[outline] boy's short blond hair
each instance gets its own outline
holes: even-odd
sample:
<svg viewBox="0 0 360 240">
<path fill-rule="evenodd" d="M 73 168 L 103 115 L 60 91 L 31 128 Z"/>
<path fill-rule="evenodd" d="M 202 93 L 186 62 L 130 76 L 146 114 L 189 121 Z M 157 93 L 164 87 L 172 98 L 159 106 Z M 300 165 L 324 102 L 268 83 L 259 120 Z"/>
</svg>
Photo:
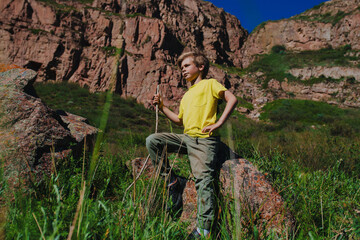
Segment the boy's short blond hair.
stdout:
<svg viewBox="0 0 360 240">
<path fill-rule="evenodd" d="M 202 66 L 203 64 L 204 68 L 201 72 L 201 77 L 204 78 L 205 78 L 208 73 L 209 69 L 209 61 L 207 57 L 201 52 L 193 51 L 189 51 L 191 52 L 187 52 L 180 55 L 177 61 L 177 64 L 180 69 L 181 69 L 181 64 L 184 59 L 188 57 L 192 57 L 193 59 L 194 64 L 198 67 Z"/>
</svg>

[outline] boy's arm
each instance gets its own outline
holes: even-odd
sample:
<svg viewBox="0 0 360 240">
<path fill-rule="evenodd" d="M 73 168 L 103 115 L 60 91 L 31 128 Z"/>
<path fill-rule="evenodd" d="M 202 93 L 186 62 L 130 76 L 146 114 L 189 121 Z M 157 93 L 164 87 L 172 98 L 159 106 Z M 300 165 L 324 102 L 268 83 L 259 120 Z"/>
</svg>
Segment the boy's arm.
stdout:
<svg viewBox="0 0 360 240">
<path fill-rule="evenodd" d="M 211 125 L 208 126 L 202 129 L 203 134 L 204 133 L 208 132 L 210 137 L 213 131 L 222 126 L 231 114 L 237 104 L 238 100 L 237 99 L 230 91 L 227 90 L 225 91 L 220 92 L 220 97 L 226 101 L 226 106 L 221 116 L 217 122 L 215 124 Z"/>
<path fill-rule="evenodd" d="M 181 119 L 178 118 L 178 115 L 173 112 L 168 108 L 165 105 L 164 107 L 163 101 L 160 95 L 159 94 L 155 94 L 154 97 L 153 104 L 159 106 L 159 110 L 163 112 L 166 116 L 168 118 L 173 122 L 178 125 L 181 126 L 183 124 Z"/>
</svg>

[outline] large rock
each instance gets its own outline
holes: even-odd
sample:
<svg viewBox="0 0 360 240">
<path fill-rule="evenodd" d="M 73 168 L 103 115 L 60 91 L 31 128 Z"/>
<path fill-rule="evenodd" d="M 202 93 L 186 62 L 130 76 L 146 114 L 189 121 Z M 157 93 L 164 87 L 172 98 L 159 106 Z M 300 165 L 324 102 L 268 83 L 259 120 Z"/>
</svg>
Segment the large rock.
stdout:
<svg viewBox="0 0 360 240">
<path fill-rule="evenodd" d="M 276 234 L 280 236 L 287 236 L 288 233 L 293 230 L 294 224 L 294 219 L 291 213 L 287 211 L 285 202 L 276 190 L 272 186 L 265 176 L 255 166 L 245 159 L 233 159 L 225 162 L 222 167 L 220 176 L 220 180 L 223 185 L 223 195 L 229 197 L 235 202 L 235 211 L 238 212 L 232 214 L 243 217 L 246 222 L 251 222 L 255 223 L 257 228 L 261 234 L 274 232 Z"/>
<path fill-rule="evenodd" d="M 36 72 L 32 70 L 12 67 L 0 64 L 0 68 L 5 72 L 0 72 L 0 158 L 4 165 L 4 176 L 7 178 L 10 188 L 24 185 L 25 187 L 33 182 L 37 182 L 41 180 L 43 175 L 50 175 L 54 169 L 54 164 L 57 164 L 62 159 L 78 152 L 84 147 L 84 138 L 87 138 L 87 143 L 91 143 L 91 138 L 97 133 L 97 129 L 85 123 L 83 118 L 79 119 L 74 115 L 63 112 L 60 115 L 46 106 L 36 95 L 35 91 L 31 84 L 35 81 Z"/>
<path fill-rule="evenodd" d="M 237 158 L 225 161 L 222 165 L 220 173 L 220 198 L 226 198 L 228 203 L 234 203 L 236 212 L 231 212 L 232 217 L 240 216 L 242 223 L 247 224 L 254 223 L 262 237 L 267 234 L 273 233 L 284 236 L 288 233 L 293 230 L 294 224 L 294 219 L 291 213 L 287 211 L 286 205 L 283 199 L 266 178 L 253 164 L 246 160 Z M 196 225 L 197 200 L 197 195 L 194 181 L 189 180 L 183 193 L 184 206 L 181 218 L 183 221 L 190 222 L 189 230 L 192 230 Z M 140 174 L 140 169 L 144 167 L 145 159 L 141 158 L 137 158 L 132 161 L 132 166 L 136 175 Z M 144 168 L 145 170 L 143 174 L 149 178 L 154 175 L 154 169 L 150 159 Z M 228 211 L 223 208 L 222 212 Z M 221 206 L 225 208 L 230 206 Z"/>
</svg>

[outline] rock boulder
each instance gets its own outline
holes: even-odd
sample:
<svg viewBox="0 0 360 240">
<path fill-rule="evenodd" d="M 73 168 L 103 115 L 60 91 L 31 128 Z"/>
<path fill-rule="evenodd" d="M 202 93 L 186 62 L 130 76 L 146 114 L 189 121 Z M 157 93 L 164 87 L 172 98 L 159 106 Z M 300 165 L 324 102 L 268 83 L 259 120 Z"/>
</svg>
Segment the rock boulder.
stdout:
<svg viewBox="0 0 360 240">
<path fill-rule="evenodd" d="M 32 84 L 35 80 L 36 74 L 33 70 L 18 68 L 1 64 L 0 68 L 4 72 L 0 72 L 0 158 L 3 164 L 4 170 L 4 176 L 7 178 L 10 188 L 21 186 L 27 186 L 32 183 L 41 181 L 43 175 L 50 175 L 54 169 L 54 164 L 57 164 L 62 159 L 78 152 L 84 147 L 84 138 L 87 138 L 87 143 L 91 143 L 91 138 L 97 133 L 97 129 L 85 123 L 84 119 L 80 119 L 74 115 L 64 112 L 60 115 L 56 112 L 48 107 L 37 97 Z"/>
</svg>

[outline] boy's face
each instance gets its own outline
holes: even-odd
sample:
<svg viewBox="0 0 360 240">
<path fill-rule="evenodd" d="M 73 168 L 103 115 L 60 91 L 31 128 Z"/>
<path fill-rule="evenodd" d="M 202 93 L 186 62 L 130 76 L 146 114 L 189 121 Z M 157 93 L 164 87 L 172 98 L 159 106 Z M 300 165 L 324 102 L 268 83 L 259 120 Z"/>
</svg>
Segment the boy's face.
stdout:
<svg viewBox="0 0 360 240">
<path fill-rule="evenodd" d="M 200 76 L 201 76 L 201 72 L 204 68 L 204 66 L 197 67 L 193 61 L 193 57 L 189 56 L 182 61 L 181 66 L 181 71 L 183 76 L 187 81 L 191 82 L 195 80 Z"/>
</svg>

